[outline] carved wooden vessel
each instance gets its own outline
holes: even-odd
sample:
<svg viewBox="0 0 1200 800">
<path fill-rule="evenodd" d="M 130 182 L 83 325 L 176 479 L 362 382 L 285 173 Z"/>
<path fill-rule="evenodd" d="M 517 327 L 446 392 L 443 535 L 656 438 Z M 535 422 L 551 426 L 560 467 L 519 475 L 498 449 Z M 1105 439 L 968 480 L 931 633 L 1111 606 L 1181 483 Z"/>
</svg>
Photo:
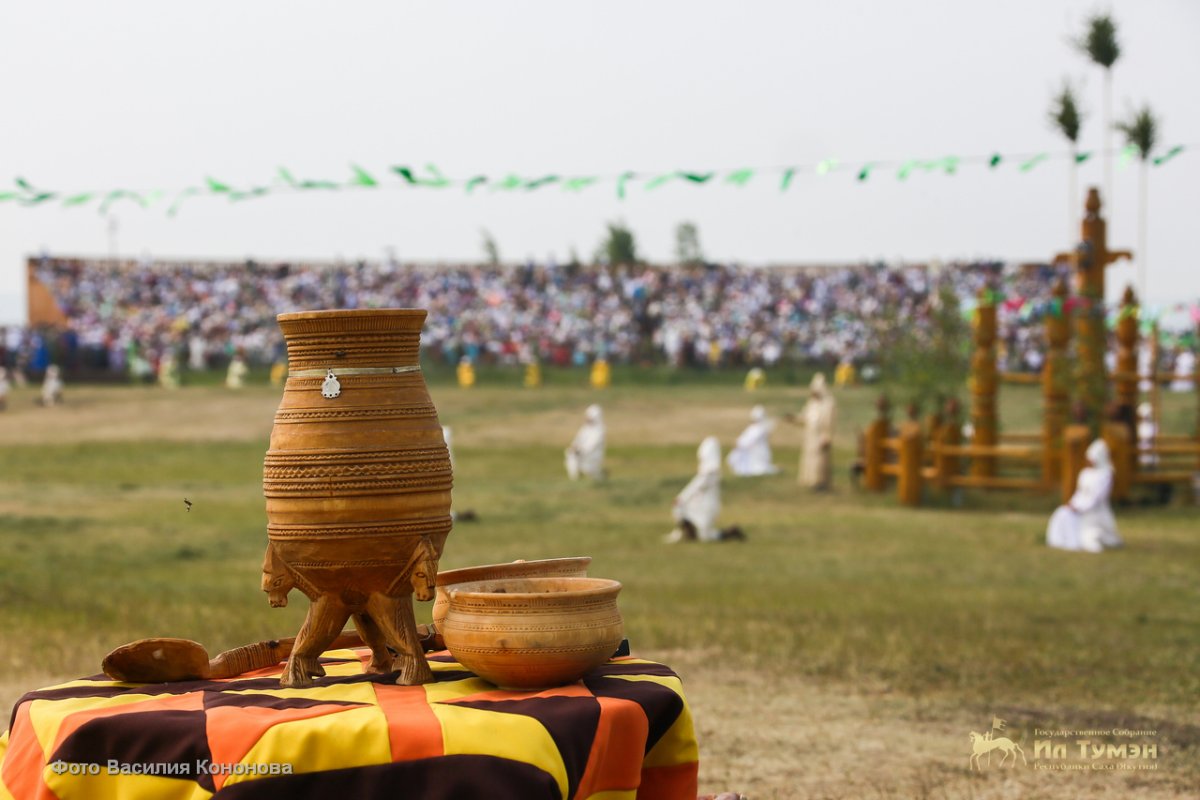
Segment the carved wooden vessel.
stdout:
<svg viewBox="0 0 1200 800">
<path fill-rule="evenodd" d="M 456 584 L 507 578 L 546 577 L 585 577 L 592 557 L 569 557 L 537 560 L 519 560 L 508 563 L 474 566 L 439 572 L 436 579 L 436 595 L 431 617 L 436 629 L 443 623 L 449 608 L 448 587 Z"/>
<path fill-rule="evenodd" d="M 312 602 L 280 682 L 288 686 L 304 686 L 324 673 L 316 659 L 351 617 L 374 654 L 370 669 L 385 673 L 394 667 L 388 647 L 397 652 L 398 684 L 417 684 L 433 680 L 417 636 L 411 601 L 433 599 L 437 564 L 452 523 L 450 515 L 452 472 L 439 421 L 418 365 L 419 334 L 426 314 L 422 309 L 293 312 L 277 317 L 288 347 L 289 372 L 263 467 L 269 541 L 263 569 L 263 586 L 274 606 L 286 605 L 289 589 L 298 587 Z"/>
<path fill-rule="evenodd" d="M 623 639 L 623 622 L 615 601 L 622 585 L 614 580 L 575 577 L 502 579 L 459 584 L 449 590 L 449 608 L 441 631 L 447 647 L 460 664 L 501 688 L 522 690 L 546 688 L 572 682 L 609 660 Z"/>
</svg>

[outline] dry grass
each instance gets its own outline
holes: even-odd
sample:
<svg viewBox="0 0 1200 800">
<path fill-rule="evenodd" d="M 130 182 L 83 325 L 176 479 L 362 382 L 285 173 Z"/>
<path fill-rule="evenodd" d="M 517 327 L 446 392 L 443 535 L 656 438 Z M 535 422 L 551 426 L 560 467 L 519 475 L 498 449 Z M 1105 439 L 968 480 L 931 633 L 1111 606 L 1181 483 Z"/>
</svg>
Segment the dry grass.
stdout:
<svg viewBox="0 0 1200 800">
<path fill-rule="evenodd" d="M 869 392 L 842 394 L 835 492 L 822 497 L 798 493 L 794 483 L 799 431 L 784 424 L 774 438 L 781 477 L 725 483 L 725 517 L 751 532 L 747 545 L 665 547 L 670 499 L 694 469 L 696 444 L 711 432 L 727 446 L 743 426 L 752 399 L 777 414 L 798 409 L 803 398 L 797 389 L 772 388 L 751 398 L 732 386 L 618 387 L 601 396 L 609 425 L 611 480 L 599 487 L 565 482 L 560 453 L 595 394 L 576 387 L 460 390 L 438 383 L 432 389 L 443 420 L 456 428 L 456 505 L 477 509 L 483 522 L 456 528 L 442 563 L 446 568 L 517 558 L 591 554 L 594 573 L 623 580 L 621 605 L 635 650 L 670 663 L 683 675 L 701 739 L 703 791 L 738 789 L 755 798 L 950 798 L 1187 796 L 1200 779 L 1200 678 L 1197 513 L 1186 507 L 1120 513 L 1128 549 L 1098 558 L 1048 552 L 1037 541 L 1053 498 L 969 495 L 964 509 L 942 501 L 919 511 L 898 511 L 892 499 L 851 492 L 844 477 L 856 429 L 870 414 Z M 272 611 L 257 586 L 265 523 L 259 480 L 277 392 L 264 386 L 237 393 L 198 386 L 173 393 L 137 388 L 72 388 L 66 408 L 36 409 L 28 392 L 17 393 L 0 420 L 5 449 L 0 480 L 0 703 L 7 707 L 26 689 L 95 671 L 101 654 L 124 640 L 166 634 L 196 638 L 212 651 L 298 628 L 303 603 Z M 1154 773 L 1052 773 L 1025 769 L 968 773 L 968 731 L 984 731 L 994 713 L 1031 740 L 1033 728 L 1152 727 L 1159 730 L 1160 766 Z M 1029 428 L 1037 412 L 1035 393 L 1006 392 L 1004 412 L 1015 428 Z M 1191 419 L 1183 399 L 1172 398 L 1171 419 Z"/>
</svg>

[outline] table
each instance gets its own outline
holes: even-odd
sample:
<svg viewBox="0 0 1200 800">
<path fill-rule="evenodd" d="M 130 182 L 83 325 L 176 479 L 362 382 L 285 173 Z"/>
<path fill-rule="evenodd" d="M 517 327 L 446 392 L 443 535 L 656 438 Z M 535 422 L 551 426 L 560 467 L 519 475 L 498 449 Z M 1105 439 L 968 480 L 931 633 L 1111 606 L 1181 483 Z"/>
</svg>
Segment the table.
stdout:
<svg viewBox="0 0 1200 800">
<path fill-rule="evenodd" d="M 90 800 L 287 798 L 291 800 L 390 798 L 521 800 L 696 800 L 698 753 L 690 711 L 677 676 L 665 665 L 631 657 L 615 658 L 574 684 L 538 692 L 502 691 L 469 672 L 444 651 L 426 655 L 436 680 L 423 686 L 405 687 L 393 685 L 394 677 L 364 674 L 368 649 L 328 651 L 321 659 L 328 675 L 305 689 L 283 689 L 277 681 L 282 665 L 224 680 L 149 684 L 118 683 L 101 674 L 28 693 L 15 706 L 7 733 L 0 737 L 0 800 Z"/>
</svg>

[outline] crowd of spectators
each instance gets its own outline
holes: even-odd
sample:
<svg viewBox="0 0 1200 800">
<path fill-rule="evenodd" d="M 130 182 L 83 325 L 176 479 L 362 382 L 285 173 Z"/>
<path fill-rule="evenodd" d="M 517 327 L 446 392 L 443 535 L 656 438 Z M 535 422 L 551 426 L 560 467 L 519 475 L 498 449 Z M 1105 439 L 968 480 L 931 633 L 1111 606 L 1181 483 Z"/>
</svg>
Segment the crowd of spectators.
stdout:
<svg viewBox="0 0 1200 800">
<path fill-rule="evenodd" d="M 985 285 L 1002 294 L 998 321 L 1009 369 L 1036 369 L 1040 362 L 1041 324 L 1059 270 L 1050 266 L 980 262 L 891 267 L 881 264 L 817 268 L 756 268 L 733 265 L 403 265 L 395 262 L 322 264 L 239 262 L 220 263 L 88 260 L 44 257 L 33 262 L 34 276 L 49 288 L 69 323 L 65 331 L 10 330 L 5 338 L 6 360 L 37 372 L 53 361 L 68 369 L 152 375 L 158 360 L 168 351 L 193 370 L 221 366 L 238 350 L 252 363 L 272 363 L 284 357 L 284 347 L 274 316 L 287 311 L 328 308 L 416 307 L 429 311 L 422 338 L 425 357 L 455 363 L 465 356 L 478 363 L 516 364 L 534 358 L 555 365 L 587 364 L 599 355 L 618 363 L 668 363 L 679 366 L 770 366 L 783 362 L 871 362 L 887 322 L 918 324 L 936 298 L 952 295 L 966 314 Z"/>
</svg>

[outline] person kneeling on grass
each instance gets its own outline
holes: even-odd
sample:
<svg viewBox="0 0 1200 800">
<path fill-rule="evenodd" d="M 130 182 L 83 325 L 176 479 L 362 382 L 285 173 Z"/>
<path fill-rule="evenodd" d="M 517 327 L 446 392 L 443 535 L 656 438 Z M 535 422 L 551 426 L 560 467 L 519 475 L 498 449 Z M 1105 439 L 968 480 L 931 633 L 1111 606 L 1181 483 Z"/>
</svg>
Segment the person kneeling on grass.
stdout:
<svg viewBox="0 0 1200 800">
<path fill-rule="evenodd" d="M 672 511 L 676 526 L 666 537 L 666 542 L 695 541 L 746 540 L 746 535 L 736 526 L 721 530 L 716 527 L 716 520 L 720 510 L 721 450 L 717 437 L 709 436 L 703 440 L 697 451 L 698 463 L 697 474 L 675 498 Z"/>
<path fill-rule="evenodd" d="M 1047 545 L 1059 549 L 1100 553 L 1106 548 L 1120 547 L 1123 542 L 1117 531 L 1115 520 L 1109 501 L 1113 480 L 1113 469 L 1108 448 L 1103 439 L 1097 439 L 1087 448 L 1086 455 L 1088 465 L 1079 473 L 1076 490 L 1067 505 L 1058 507 L 1049 521 L 1046 537 Z"/>
</svg>

